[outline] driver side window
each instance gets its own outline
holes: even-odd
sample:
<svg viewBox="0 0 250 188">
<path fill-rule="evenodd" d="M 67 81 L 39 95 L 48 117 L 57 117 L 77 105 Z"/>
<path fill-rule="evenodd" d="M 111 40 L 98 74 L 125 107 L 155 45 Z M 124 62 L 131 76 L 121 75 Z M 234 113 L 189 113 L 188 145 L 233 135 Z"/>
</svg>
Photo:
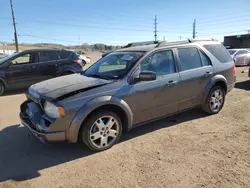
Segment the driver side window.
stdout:
<svg viewBox="0 0 250 188">
<path fill-rule="evenodd" d="M 176 72 L 175 63 L 172 51 L 170 50 L 164 50 L 166 51 L 162 51 L 156 52 L 153 54 L 147 57 L 141 62 L 140 67 L 140 72 L 145 71 L 150 71 L 155 72 L 157 77 L 166 75 L 171 74 Z"/>
<path fill-rule="evenodd" d="M 25 54 L 21 56 L 20 56 L 13 60 L 12 61 L 13 65 L 24 64 L 30 63 L 31 57 L 31 55 L 29 54 Z"/>
</svg>

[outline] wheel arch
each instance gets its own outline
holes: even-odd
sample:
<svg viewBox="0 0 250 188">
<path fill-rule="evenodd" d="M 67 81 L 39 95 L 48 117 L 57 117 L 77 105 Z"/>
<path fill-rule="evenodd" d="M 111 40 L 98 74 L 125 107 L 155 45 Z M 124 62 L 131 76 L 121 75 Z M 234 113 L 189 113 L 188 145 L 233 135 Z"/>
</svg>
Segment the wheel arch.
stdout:
<svg viewBox="0 0 250 188">
<path fill-rule="evenodd" d="M 0 83 L 3 83 L 4 87 L 7 88 L 7 84 L 3 78 L 0 78 Z"/>
<path fill-rule="evenodd" d="M 103 110 L 108 110 L 113 112 L 117 114 L 121 119 L 123 126 L 123 130 L 127 131 L 128 130 L 132 127 L 133 117 L 132 111 L 131 110 L 128 104 L 123 100 L 115 97 L 109 96 L 103 96 L 94 99 L 85 104 L 76 114 L 73 119 L 69 128 L 66 134 L 68 142 L 74 143 L 78 141 L 79 132 L 84 123 L 88 117 L 97 112 Z"/>
<path fill-rule="evenodd" d="M 208 95 L 210 90 L 215 86 L 218 85 L 216 86 L 221 86 L 225 91 L 226 94 L 228 90 L 228 83 L 226 79 L 223 75 L 217 75 L 213 77 L 206 86 L 205 89 L 205 90 L 202 96 L 202 103 L 200 104 L 205 104 L 207 98 L 207 94 Z"/>
</svg>

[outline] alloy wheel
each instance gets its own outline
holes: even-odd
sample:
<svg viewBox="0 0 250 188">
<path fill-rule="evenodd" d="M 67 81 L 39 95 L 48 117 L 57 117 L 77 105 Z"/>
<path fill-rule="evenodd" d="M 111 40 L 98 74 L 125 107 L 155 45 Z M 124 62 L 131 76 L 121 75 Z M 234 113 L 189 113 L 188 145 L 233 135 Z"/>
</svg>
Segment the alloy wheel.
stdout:
<svg viewBox="0 0 250 188">
<path fill-rule="evenodd" d="M 219 89 L 217 89 L 211 94 L 210 103 L 210 108 L 213 112 L 217 112 L 220 111 L 221 108 L 223 104 L 224 100 L 223 92 Z"/>
<path fill-rule="evenodd" d="M 103 116 L 99 118 L 95 121 L 91 127 L 89 132 L 89 136 L 91 144 L 100 149 L 108 147 L 113 144 L 116 140 L 117 139 L 120 127 L 120 126 L 117 119 L 115 117 L 108 115 L 110 116 Z"/>
</svg>

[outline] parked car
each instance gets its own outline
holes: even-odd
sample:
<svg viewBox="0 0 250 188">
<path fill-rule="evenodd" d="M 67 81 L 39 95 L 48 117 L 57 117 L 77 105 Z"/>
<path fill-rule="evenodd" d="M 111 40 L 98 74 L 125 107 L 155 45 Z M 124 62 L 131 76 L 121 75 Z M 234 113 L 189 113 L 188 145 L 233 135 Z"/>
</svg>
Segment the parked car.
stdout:
<svg viewBox="0 0 250 188">
<path fill-rule="evenodd" d="M 0 59 L 5 58 L 3 57 L 7 57 L 7 55 L 3 53 L 0 53 Z"/>
<path fill-rule="evenodd" d="M 242 66 L 250 65 L 250 51 L 247 49 L 230 49 L 228 50 L 232 58 L 234 59 L 235 63 L 236 66 L 240 66 L 244 65 Z"/>
<path fill-rule="evenodd" d="M 85 63 L 89 64 L 91 62 L 90 57 L 84 56 L 86 55 L 77 54 L 78 58 L 82 60 L 83 65 L 87 64 Z"/>
<path fill-rule="evenodd" d="M 186 41 L 161 43 L 157 44 L 137 47 L 124 48 L 111 53 L 98 61 L 84 72 L 81 74 L 70 75 L 48 80 L 31 86 L 28 91 L 27 95 L 27 99 L 21 106 L 20 118 L 23 125 L 27 127 L 36 137 L 45 142 L 60 141 L 67 141 L 71 143 L 75 143 L 79 141 L 86 144 L 92 150 L 97 151 L 101 151 L 109 148 L 116 144 L 124 131 L 130 130 L 134 127 L 196 107 L 200 107 L 206 112 L 210 114 L 216 114 L 222 109 L 225 101 L 225 95 L 234 88 L 236 78 L 234 62 L 227 50 L 218 41 L 194 40 L 188 40 Z M 113 58 L 117 60 L 117 64 L 113 64 Z M 127 62 L 122 64 L 118 62 Z"/>
<path fill-rule="evenodd" d="M 28 50 L 13 54 L 0 60 L 0 95 L 3 94 L 5 89 L 10 89 L 25 88 L 31 85 L 44 80 L 59 76 L 64 75 L 75 73 L 81 73 L 83 64 L 81 60 L 77 56 L 75 53 L 68 51 L 64 50 L 50 49 L 37 49 L 33 50 Z"/>
</svg>

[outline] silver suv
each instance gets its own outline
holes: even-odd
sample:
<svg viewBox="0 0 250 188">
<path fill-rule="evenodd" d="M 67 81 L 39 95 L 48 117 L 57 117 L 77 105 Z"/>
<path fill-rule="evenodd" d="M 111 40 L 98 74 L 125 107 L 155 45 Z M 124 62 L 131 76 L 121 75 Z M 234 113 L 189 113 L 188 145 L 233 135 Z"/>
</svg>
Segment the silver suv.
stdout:
<svg viewBox="0 0 250 188">
<path fill-rule="evenodd" d="M 65 76 L 41 82 L 30 87 L 27 94 L 27 99 L 21 106 L 20 116 L 22 124 L 28 128 L 36 137 L 42 141 L 67 141 L 71 143 L 75 143 L 79 141 L 85 143 L 91 150 L 98 151 L 104 150 L 109 148 L 116 144 L 121 136 L 123 131 L 131 130 L 134 126 L 139 125 L 184 111 L 192 108 L 199 107 L 210 114 L 216 114 L 221 110 L 224 104 L 226 94 L 234 87 L 235 81 L 235 68 L 234 63 L 230 55 L 224 47 L 219 42 L 211 40 L 192 40 L 188 40 L 175 42 L 163 42 L 151 45 L 125 48 L 113 52 L 102 58 L 81 74 L 77 74 Z"/>
</svg>

